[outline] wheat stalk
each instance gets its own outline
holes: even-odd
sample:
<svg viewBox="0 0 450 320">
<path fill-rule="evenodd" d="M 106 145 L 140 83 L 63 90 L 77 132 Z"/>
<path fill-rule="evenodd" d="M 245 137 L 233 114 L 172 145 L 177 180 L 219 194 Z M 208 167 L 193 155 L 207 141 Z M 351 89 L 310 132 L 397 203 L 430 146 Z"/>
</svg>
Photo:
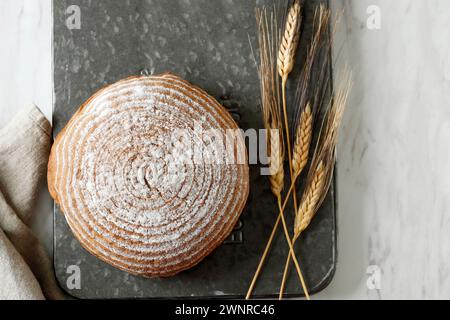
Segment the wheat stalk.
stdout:
<svg viewBox="0 0 450 320">
<path fill-rule="evenodd" d="M 288 153 L 289 166 L 289 170 L 291 181 L 294 180 L 294 175 L 292 165 L 292 155 L 289 125 L 286 101 L 286 83 L 289 75 L 293 69 L 295 62 L 295 58 L 300 36 L 301 18 L 301 7 L 298 0 L 294 0 L 294 1 L 289 10 L 286 20 L 284 32 L 278 52 L 278 59 L 277 63 L 278 73 L 282 80 L 282 96 L 284 123 Z M 294 210 L 297 211 L 297 199 L 295 191 L 293 194 Z"/>
<path fill-rule="evenodd" d="M 339 130 L 342 120 L 351 86 L 351 74 L 347 71 L 345 71 L 341 85 L 332 102 L 326 116 L 325 126 L 322 130 L 321 135 L 316 153 L 313 159 L 313 163 L 307 185 L 307 191 L 302 198 L 300 209 L 297 215 L 295 223 L 295 238 L 298 238 L 303 231 L 307 228 L 321 205 L 328 191 L 333 175 L 336 157 L 336 148 Z"/>
<path fill-rule="evenodd" d="M 294 0 L 294 1 L 288 13 L 285 26 L 284 34 L 279 48 L 277 65 L 279 75 L 282 80 L 282 101 L 284 120 L 284 124 L 288 153 L 290 180 L 295 190 L 295 182 L 298 176 L 293 172 L 293 163 L 288 116 L 287 110 L 286 87 L 287 80 L 295 64 L 295 58 L 300 36 L 301 20 L 301 7 L 298 0 Z M 288 256 L 293 258 L 302 287 L 308 300 L 309 300 L 309 295 L 298 263 L 295 254 L 293 244 L 287 239 L 290 251 Z M 287 226 L 284 217 L 284 213 L 280 210 L 281 219 L 283 224 L 283 228 L 286 235 L 288 235 Z M 297 196 L 294 189 L 293 196 L 294 211 L 297 212 Z"/>
<path fill-rule="evenodd" d="M 292 71 L 295 64 L 295 57 L 297 49 L 300 36 L 301 18 L 301 7 L 299 1 L 295 0 L 290 9 L 286 18 L 285 28 L 283 37 L 281 41 L 278 57 L 277 68 L 278 66 L 278 72 L 284 83 L 286 81 L 288 76 Z"/>
<path fill-rule="evenodd" d="M 341 86 L 337 92 L 327 111 L 323 126 L 321 130 L 319 140 L 316 147 L 307 179 L 306 188 L 301 200 L 300 208 L 295 218 L 293 244 L 296 242 L 302 233 L 310 224 L 313 218 L 322 204 L 328 192 L 332 180 L 336 157 L 336 147 L 339 130 L 351 87 L 351 74 L 346 70 L 340 82 Z M 290 259 L 290 255 L 288 255 L 284 271 L 279 297 L 282 297 L 289 267 Z"/>
<path fill-rule="evenodd" d="M 294 176 L 298 177 L 306 166 L 308 161 L 310 144 L 311 144 L 313 132 L 313 116 L 311 107 L 309 102 L 306 107 L 302 112 L 300 120 L 300 124 L 297 128 L 295 136 L 295 140 L 294 144 L 292 164 Z"/>
<path fill-rule="evenodd" d="M 313 117 L 311 108 L 309 102 L 306 107 L 302 112 L 300 119 L 300 123 L 296 131 L 293 158 L 293 168 L 295 177 L 294 179 L 294 183 L 300 175 L 308 162 L 310 145 L 312 140 L 313 130 Z M 280 289 L 279 299 L 282 299 L 290 262 L 290 255 L 289 255 L 286 262 L 281 286 Z M 294 224 L 294 235 L 292 243 L 295 244 L 296 239 L 295 236 L 295 223 L 297 219 L 301 219 L 305 210 L 304 205 L 305 201 L 301 201 L 300 209 L 296 213 Z M 306 296 L 309 297 L 306 285 L 302 285 Z"/>
<path fill-rule="evenodd" d="M 256 17 L 259 31 L 258 36 L 260 51 L 260 65 L 258 69 L 260 78 L 261 98 L 261 106 L 263 118 L 263 124 L 267 134 L 267 151 L 269 159 L 270 171 L 269 180 L 273 194 L 277 197 L 281 196 L 284 184 L 284 170 L 283 166 L 284 160 L 284 148 L 280 110 L 280 102 L 279 81 L 276 73 L 275 64 L 275 56 L 277 49 L 278 36 L 276 18 L 272 11 L 269 18 L 265 8 L 257 8 L 256 13 Z"/>
<path fill-rule="evenodd" d="M 260 48 L 260 65 L 258 69 L 260 78 L 261 95 L 262 99 L 261 103 L 264 126 L 268 133 L 268 150 L 270 162 L 270 176 L 269 178 L 272 192 L 276 196 L 280 212 L 268 242 L 249 288 L 246 298 L 249 298 L 254 288 L 256 282 L 266 258 L 280 221 L 282 221 L 284 233 L 290 249 L 289 253 L 292 257 L 296 267 L 301 282 L 304 284 L 304 280 L 297 260 L 294 252 L 293 247 L 284 217 L 284 210 L 285 204 L 281 206 L 281 194 L 284 184 L 284 172 L 283 168 L 284 160 L 284 147 L 282 133 L 282 126 L 280 112 L 279 85 L 275 62 L 278 39 L 277 34 L 276 19 L 273 12 L 268 20 L 266 10 L 257 8 L 256 13 L 259 35 L 258 39 Z"/>
</svg>

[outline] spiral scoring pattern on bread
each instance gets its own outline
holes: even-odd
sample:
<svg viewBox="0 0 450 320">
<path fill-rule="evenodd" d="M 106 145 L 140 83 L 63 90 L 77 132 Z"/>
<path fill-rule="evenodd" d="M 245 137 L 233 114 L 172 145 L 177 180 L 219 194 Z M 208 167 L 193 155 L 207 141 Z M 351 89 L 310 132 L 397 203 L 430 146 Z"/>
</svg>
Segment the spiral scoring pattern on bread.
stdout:
<svg viewBox="0 0 450 320">
<path fill-rule="evenodd" d="M 149 277 L 173 275 L 195 265 L 222 243 L 232 230 L 240 215 L 247 199 L 249 186 L 248 167 L 246 163 L 240 164 L 208 161 L 208 157 L 224 150 L 211 150 L 194 161 L 193 146 L 205 147 L 204 138 L 194 129 L 195 123 L 201 123 L 203 130 L 213 129 L 221 131 L 236 130 L 237 126 L 226 110 L 204 91 L 170 73 L 158 76 L 140 76 L 122 80 L 99 91 L 81 107 L 57 137 L 51 153 L 48 176 L 50 193 L 61 208 L 71 229 L 84 248 L 99 258 L 116 267 L 131 273 Z M 184 128 L 183 134 L 188 136 L 190 145 L 181 139 L 173 144 L 173 132 Z M 242 154 L 246 152 L 242 136 L 238 135 L 233 152 Z M 186 161 L 180 161 L 180 157 L 184 157 Z"/>
</svg>

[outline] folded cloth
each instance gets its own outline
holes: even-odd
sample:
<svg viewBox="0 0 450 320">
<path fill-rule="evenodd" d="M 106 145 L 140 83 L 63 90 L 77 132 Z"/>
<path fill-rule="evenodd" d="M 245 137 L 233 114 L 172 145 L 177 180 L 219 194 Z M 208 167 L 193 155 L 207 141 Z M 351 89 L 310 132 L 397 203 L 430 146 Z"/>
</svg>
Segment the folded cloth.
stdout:
<svg viewBox="0 0 450 320">
<path fill-rule="evenodd" d="M 35 105 L 19 113 L 7 126 L 0 130 L 0 299 L 59 299 L 63 297 L 54 275 L 53 266 L 44 249 L 28 226 L 33 215 L 33 210 L 38 192 L 38 188 L 45 177 L 51 142 L 51 127 L 48 121 Z"/>
</svg>

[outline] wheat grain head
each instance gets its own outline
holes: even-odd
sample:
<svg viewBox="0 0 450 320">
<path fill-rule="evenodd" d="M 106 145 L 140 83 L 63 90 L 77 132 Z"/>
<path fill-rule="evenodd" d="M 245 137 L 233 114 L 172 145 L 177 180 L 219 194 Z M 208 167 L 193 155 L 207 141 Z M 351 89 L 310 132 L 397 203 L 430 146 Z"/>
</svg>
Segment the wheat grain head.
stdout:
<svg viewBox="0 0 450 320">
<path fill-rule="evenodd" d="M 300 207 L 295 218 L 294 233 L 296 238 L 308 227 L 324 200 L 330 187 L 334 171 L 336 156 L 336 148 L 339 130 L 347 102 L 351 86 L 351 74 L 347 71 L 345 71 L 338 90 L 328 109 L 312 161 L 311 167 L 308 174 L 306 186 L 307 186 L 301 201 Z"/>
<path fill-rule="evenodd" d="M 269 179 L 272 192 L 276 197 L 280 197 L 282 191 L 284 187 L 284 169 L 283 165 L 284 161 L 284 157 L 282 145 L 282 139 L 280 139 L 280 135 L 279 130 L 272 130 L 270 134 L 270 165 L 269 170 L 270 174 Z"/>
<path fill-rule="evenodd" d="M 309 224 L 311 220 L 314 215 L 316 206 L 320 199 L 325 181 L 325 167 L 323 162 L 319 162 L 318 166 L 315 168 L 313 177 L 301 200 L 301 202 L 298 214 L 296 216 L 294 227 L 294 232 L 296 236 L 300 234 Z"/>
<path fill-rule="evenodd" d="M 258 37 L 260 52 L 260 61 L 258 69 L 260 78 L 261 104 L 263 119 L 263 123 L 267 133 L 267 149 L 269 161 L 269 178 L 271 190 L 276 197 L 280 197 L 284 186 L 284 163 L 285 151 L 283 133 L 281 119 L 280 94 L 279 78 L 277 74 L 277 64 L 278 42 L 279 29 L 277 25 L 275 10 L 269 13 L 265 8 L 257 8 L 256 13 L 258 28 Z"/>
<path fill-rule="evenodd" d="M 286 18 L 286 22 L 284 32 L 279 49 L 277 66 L 280 77 L 285 81 L 293 69 L 295 62 L 295 57 L 297 49 L 300 36 L 301 18 L 301 6 L 298 0 L 295 0 L 290 9 Z"/>
<path fill-rule="evenodd" d="M 307 50 L 306 59 L 301 73 L 294 104 L 296 108 L 295 113 L 294 141 L 292 162 L 294 169 L 294 174 L 298 177 L 307 164 L 310 154 L 310 146 L 312 139 L 314 127 L 314 120 L 324 107 L 324 101 L 329 88 L 328 73 L 331 43 L 327 35 L 330 16 L 330 11 L 324 5 L 320 5 L 315 12 L 313 26 L 313 35 Z M 316 72 L 317 68 L 320 71 Z"/>
<path fill-rule="evenodd" d="M 293 167 L 294 176 L 298 177 L 301 173 L 305 167 L 308 161 L 310 145 L 312 140 L 313 131 L 313 116 L 311 107 L 309 102 L 303 111 L 302 111 L 299 124 L 296 131 L 295 138 L 292 163 Z"/>
</svg>

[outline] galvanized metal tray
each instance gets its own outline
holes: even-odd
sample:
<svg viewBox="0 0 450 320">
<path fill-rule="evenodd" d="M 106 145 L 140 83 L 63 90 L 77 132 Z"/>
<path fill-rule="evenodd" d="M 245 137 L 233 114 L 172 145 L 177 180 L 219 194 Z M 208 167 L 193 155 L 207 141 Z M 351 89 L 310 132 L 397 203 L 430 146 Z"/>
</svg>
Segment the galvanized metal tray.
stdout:
<svg viewBox="0 0 450 320">
<path fill-rule="evenodd" d="M 55 94 L 53 119 L 55 135 L 62 129 L 79 106 L 97 90 L 124 77 L 140 73 L 143 69 L 153 73 L 171 71 L 202 87 L 234 111 L 242 128 L 262 128 L 260 111 L 258 78 L 249 41 L 256 47 L 256 26 L 254 16 L 255 1 L 241 0 L 131 0 L 121 1 L 99 0 L 59 0 L 53 2 L 54 32 L 53 44 L 54 54 L 54 88 Z M 247 206 L 235 231 L 229 240 L 197 266 L 172 278 L 164 279 L 147 279 L 131 275 L 105 264 L 84 250 L 72 234 L 59 208 L 55 205 L 54 220 L 54 263 L 57 277 L 63 289 L 73 296 L 79 298 L 201 298 L 244 297 L 277 215 L 277 207 L 265 177 L 260 175 L 260 167 L 251 166 L 251 190 Z M 334 182 L 324 205 L 299 243 L 297 250 L 309 290 L 313 293 L 323 289 L 332 279 L 336 263 L 336 237 L 335 192 Z M 256 297 L 274 297 L 278 292 L 288 247 L 280 231 L 255 291 Z M 307 39 L 311 32 L 313 10 L 321 0 L 305 1 L 305 23 L 303 38 Z M 295 274 L 291 273 L 286 290 L 287 296 L 303 296 L 302 291 Z M 305 52 L 300 52 L 294 77 L 298 75 Z M 80 278 L 79 287 L 73 277 L 77 271 Z M 290 82 L 290 93 L 294 91 Z"/>
</svg>

